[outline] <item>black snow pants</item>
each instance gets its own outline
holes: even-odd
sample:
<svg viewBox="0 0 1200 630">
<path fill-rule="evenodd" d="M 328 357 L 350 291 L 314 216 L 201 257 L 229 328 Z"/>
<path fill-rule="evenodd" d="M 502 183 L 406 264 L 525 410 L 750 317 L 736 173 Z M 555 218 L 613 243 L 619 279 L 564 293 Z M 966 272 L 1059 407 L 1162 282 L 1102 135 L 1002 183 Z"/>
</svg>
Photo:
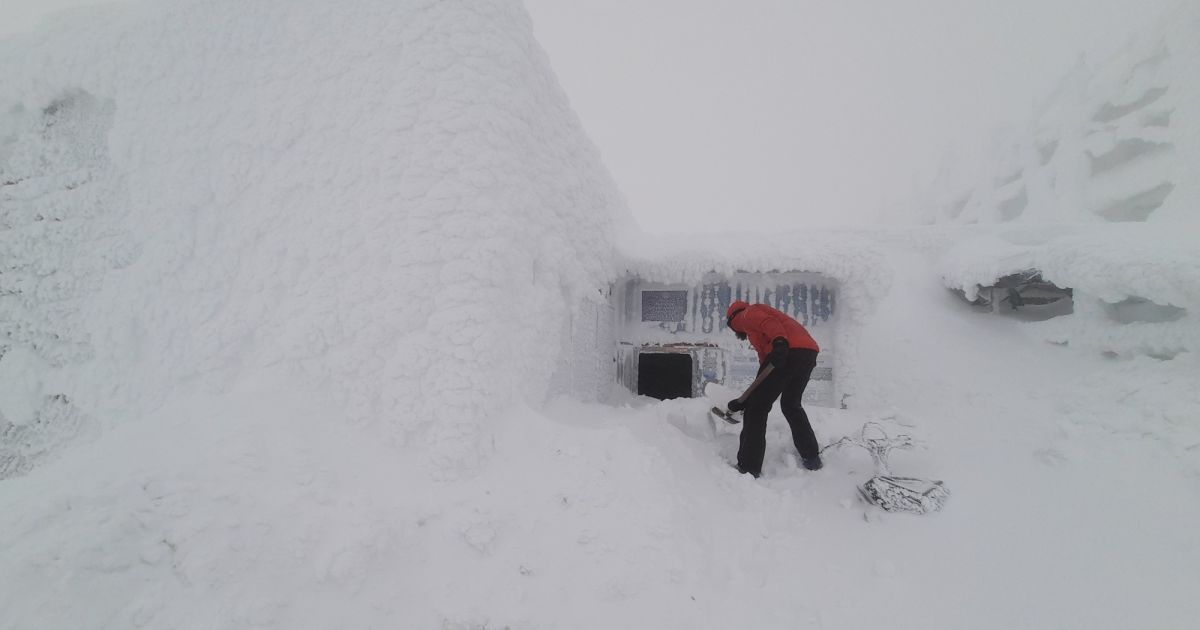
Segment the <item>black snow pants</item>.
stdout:
<svg viewBox="0 0 1200 630">
<path fill-rule="evenodd" d="M 740 469 L 757 477 L 761 473 L 766 443 L 765 435 L 768 415 L 776 399 L 781 399 L 781 409 L 790 427 L 795 447 L 802 458 L 818 457 L 820 450 L 808 417 L 801 404 L 801 399 L 816 363 L 817 351 L 806 349 L 790 349 L 785 367 L 776 370 L 762 382 L 746 401 L 737 460 Z M 765 363 L 759 369 L 760 374 L 769 363 Z"/>
</svg>

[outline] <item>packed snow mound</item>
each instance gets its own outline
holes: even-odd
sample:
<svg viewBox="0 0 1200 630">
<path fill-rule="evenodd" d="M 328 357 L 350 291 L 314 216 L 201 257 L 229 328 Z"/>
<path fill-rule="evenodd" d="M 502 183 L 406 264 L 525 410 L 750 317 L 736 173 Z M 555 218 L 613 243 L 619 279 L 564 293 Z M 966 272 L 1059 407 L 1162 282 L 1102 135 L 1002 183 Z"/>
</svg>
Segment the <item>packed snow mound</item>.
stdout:
<svg viewBox="0 0 1200 630">
<path fill-rule="evenodd" d="M 490 415 L 518 401 L 541 401 L 556 387 L 583 397 L 599 389 L 598 370 L 574 369 L 562 380 L 569 339 L 591 333 L 611 274 L 613 231 L 628 218 L 622 200 L 567 103 L 519 2 L 370 1 L 336 5 L 314 0 L 170 0 L 91 8 L 0 44 L 0 372 L 34 371 L 36 378 L 0 383 L 0 399 L 22 401 L 0 407 L 0 456 L 24 470 L 42 449 L 19 447 L 33 431 L 50 443 L 90 422 L 104 426 L 141 415 L 185 388 L 217 394 L 260 379 L 333 395 L 348 420 L 377 423 L 388 441 L 416 446 L 434 469 L 454 470 L 485 455 L 484 423 Z M 46 429 L 52 417 L 70 418 L 68 428 Z"/>
<path fill-rule="evenodd" d="M 982 162 L 950 159 L 932 185 L 921 213 L 926 223 L 993 223 L 1156 222 L 1200 224 L 1200 179 L 1194 176 L 1200 160 L 1200 73 L 1196 73 L 1196 60 L 1200 58 L 1200 4 L 1190 0 L 1179 0 L 1163 17 L 1157 28 L 1132 40 L 1120 54 L 1096 66 L 1081 61 L 1038 109 L 1028 124 L 996 131 L 990 153 Z"/>
</svg>

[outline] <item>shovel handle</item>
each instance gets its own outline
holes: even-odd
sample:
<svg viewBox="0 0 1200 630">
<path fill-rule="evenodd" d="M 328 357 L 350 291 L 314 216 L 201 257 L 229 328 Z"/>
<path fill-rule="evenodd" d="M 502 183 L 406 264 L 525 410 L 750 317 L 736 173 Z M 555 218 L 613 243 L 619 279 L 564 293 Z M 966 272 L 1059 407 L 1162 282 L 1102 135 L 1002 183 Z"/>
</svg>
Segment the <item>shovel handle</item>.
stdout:
<svg viewBox="0 0 1200 630">
<path fill-rule="evenodd" d="M 774 364 L 768 364 L 765 368 L 750 385 L 747 389 L 737 400 L 737 401 L 743 404 L 746 400 L 753 392 L 774 370 Z"/>
</svg>

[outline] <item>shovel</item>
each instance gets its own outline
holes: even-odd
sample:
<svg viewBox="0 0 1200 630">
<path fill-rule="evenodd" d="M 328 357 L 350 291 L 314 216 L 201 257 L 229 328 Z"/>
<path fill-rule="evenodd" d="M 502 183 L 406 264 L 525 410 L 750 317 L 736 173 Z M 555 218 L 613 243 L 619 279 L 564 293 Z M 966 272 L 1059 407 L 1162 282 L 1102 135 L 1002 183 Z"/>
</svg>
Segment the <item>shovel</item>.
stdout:
<svg viewBox="0 0 1200 630">
<path fill-rule="evenodd" d="M 767 366 L 750 385 L 747 389 L 737 400 L 740 403 L 744 403 L 754 391 L 774 370 L 774 365 L 768 364 Z M 739 424 L 741 421 L 733 416 L 734 412 L 715 406 L 710 409 L 710 413 L 730 424 Z"/>
</svg>

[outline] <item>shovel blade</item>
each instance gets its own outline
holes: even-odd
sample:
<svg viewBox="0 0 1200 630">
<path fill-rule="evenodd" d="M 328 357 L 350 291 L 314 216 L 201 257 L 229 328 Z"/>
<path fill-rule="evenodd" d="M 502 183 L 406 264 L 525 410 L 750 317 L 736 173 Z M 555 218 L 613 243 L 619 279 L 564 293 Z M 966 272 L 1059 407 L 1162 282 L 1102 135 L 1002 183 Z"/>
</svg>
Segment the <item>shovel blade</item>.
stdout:
<svg viewBox="0 0 1200 630">
<path fill-rule="evenodd" d="M 730 424 L 738 424 L 741 422 L 737 418 L 733 417 L 733 413 L 715 406 L 710 409 L 710 413 Z"/>
</svg>

